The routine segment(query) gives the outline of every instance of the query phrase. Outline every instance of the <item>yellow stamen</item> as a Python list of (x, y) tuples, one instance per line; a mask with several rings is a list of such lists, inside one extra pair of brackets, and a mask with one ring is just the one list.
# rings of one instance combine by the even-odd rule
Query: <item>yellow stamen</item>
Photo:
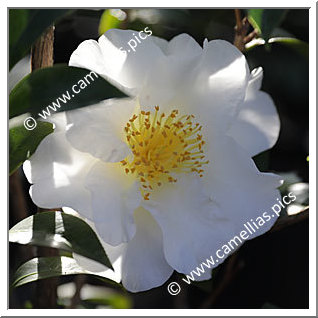
[[(133, 158), (128, 157), (121, 161), (122, 166), (125, 166), (125, 172), (137, 175), (141, 183), (140, 190), (144, 200), (148, 200), (152, 191), (166, 183), (173, 183), (177, 182), (176, 175), (182, 173), (195, 173), (202, 177), (204, 173), (204, 169), (197, 169), (210, 162), (203, 161), (204, 157), (202, 149), (205, 143), (202, 135), (197, 133), (203, 128), (197, 123), (193, 123), (194, 115), (186, 115), (180, 116), (178, 110), (173, 110), (169, 116), (159, 112), (159, 106), (156, 106), (154, 113), (142, 111), (138, 114), (134, 114), (129, 120), (124, 129), (126, 135), (127, 143), (132, 150)], [(167, 119), (163, 120), (164, 116)]]

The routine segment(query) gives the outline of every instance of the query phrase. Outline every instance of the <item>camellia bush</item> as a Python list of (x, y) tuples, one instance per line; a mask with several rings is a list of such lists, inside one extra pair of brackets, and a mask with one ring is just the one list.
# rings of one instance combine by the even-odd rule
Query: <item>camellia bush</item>
[[(309, 308), (308, 216), (308, 10), (292, 9), (204, 9), (103, 9), (97, 10), (9, 9), (9, 163), (10, 185), (10, 308)], [(295, 253), (298, 260), (291, 265), (289, 261)]]

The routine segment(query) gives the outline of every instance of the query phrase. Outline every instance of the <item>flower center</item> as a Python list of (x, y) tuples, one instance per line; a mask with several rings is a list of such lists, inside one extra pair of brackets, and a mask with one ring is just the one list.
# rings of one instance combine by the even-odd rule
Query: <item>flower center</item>
[(159, 112), (159, 107), (156, 105), (154, 115), (149, 112), (141, 111), (138, 115), (134, 114), (125, 127), (125, 130), (127, 142), (132, 151), (133, 155), (120, 162), (124, 167), (127, 174), (134, 174), (139, 178), (141, 185), (141, 192), (145, 200), (149, 200), (150, 192), (168, 182), (177, 182), (177, 174), (184, 172), (193, 172), (198, 174), (202, 178), (204, 171), (201, 166), (210, 162), (205, 161), (202, 148), (205, 143), (199, 133), (203, 127), (197, 123), (193, 123), (194, 115), (178, 115), (178, 110), (173, 110), (169, 116)]

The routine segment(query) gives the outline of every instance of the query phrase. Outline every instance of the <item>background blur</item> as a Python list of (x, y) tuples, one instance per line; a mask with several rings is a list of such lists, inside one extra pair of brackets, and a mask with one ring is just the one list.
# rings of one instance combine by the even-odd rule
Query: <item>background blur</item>
[[(176, 272), (165, 285), (147, 292), (133, 294), (123, 291), (120, 287), (102, 282), (91, 276), (81, 275), (58, 278), (58, 296), (57, 307), (62, 308), (199, 308), (308, 308), (309, 276), (308, 243), (308, 218), (304, 219), (245, 243), (241, 249), (215, 270), (212, 280), (190, 285), (182, 284), (182, 292), (177, 296), (171, 296), (167, 291), (167, 286), (171, 280), (181, 282), (181, 278)], [(275, 102), (281, 121), (281, 131), (279, 139), (273, 149), (254, 158), (261, 171), (273, 171), (285, 177), (286, 183), (281, 189), (284, 194), (292, 188), (298, 199), (297, 204), (302, 207), (308, 205), (308, 153), (309, 85), (308, 33), (308, 10), (289, 9), (283, 12), (277, 19), (276, 27), (271, 31), (271, 37), (291, 37), (303, 41), (300, 45), (290, 45), (278, 42), (254, 47), (245, 52), (250, 68), (262, 66), (264, 70), (264, 77), (262, 89), (270, 94)], [(174, 36), (184, 32), (190, 34), (201, 46), (204, 39), (224, 39), (233, 43), (235, 20), (234, 10), (228, 9), (190, 9), (147, 9), (95, 10), (72, 10), (57, 22), (55, 28), (54, 63), (67, 63), (72, 53), (83, 40), (90, 39), (97, 39), (101, 33), (111, 28), (133, 29), (139, 31), (148, 26), (155, 35), (169, 40)], [(20, 168), (19, 173), (23, 186), (20, 191), (10, 179), (10, 228), (26, 216), (21, 214), (16, 207), (20, 200), (26, 201), (28, 215), (34, 214), (36, 209), (28, 195), (29, 186)], [(10, 308), (36, 308), (36, 300), (39, 294), (37, 282), (10, 290)], [(39, 252), (35, 247), (10, 244), (10, 276), (24, 262)], [(247, 10), (241, 10), (242, 17), (248, 14)], [(288, 214), (298, 212), (296, 208)]]

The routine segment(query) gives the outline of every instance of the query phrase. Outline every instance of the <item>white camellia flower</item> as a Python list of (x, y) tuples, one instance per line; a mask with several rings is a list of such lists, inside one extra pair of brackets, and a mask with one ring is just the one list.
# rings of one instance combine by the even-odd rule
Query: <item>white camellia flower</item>
[[(269, 95), (261, 91), (262, 68), (250, 72), (244, 55), (228, 42), (220, 40), (204, 41), (203, 49), (190, 35), (182, 34), (168, 41), (151, 36), (140, 42), (135, 52), (125, 53), (127, 42), (134, 37), (134, 31), (112, 29), (101, 36), (98, 41), (90, 40), (82, 42), (70, 58), (70, 65), (94, 71), (131, 97), (107, 100), (95, 105), (52, 116), (56, 130), (43, 140), (30, 160), (24, 166), (29, 182), (33, 184), (30, 191), (33, 201), (39, 206), (45, 208), (68, 207), (76, 210), (96, 231), (113, 265), (115, 272), (83, 257), (74, 255), (78, 263), (92, 271), (100, 271), (117, 281), (121, 281), (126, 289), (133, 292), (148, 290), (166, 282), (173, 272), (188, 274), (241, 231), (244, 223), (269, 211), (280, 195), (277, 189), (282, 180), (274, 174), (260, 172), (252, 161), (253, 156), (272, 147), (278, 138), (280, 123), (274, 104)], [(276, 220), (276, 215), (258, 230), (252, 238), (269, 230)], [(212, 277), (209, 270), (197, 279), (204, 280)]]

